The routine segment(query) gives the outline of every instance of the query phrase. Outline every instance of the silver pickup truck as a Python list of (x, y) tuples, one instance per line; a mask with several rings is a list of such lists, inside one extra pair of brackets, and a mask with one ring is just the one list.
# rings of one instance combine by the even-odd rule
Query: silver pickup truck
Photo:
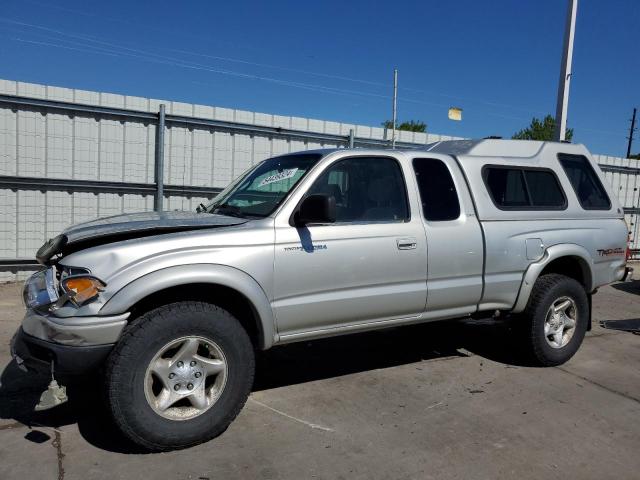
[(434, 143), (422, 150), (342, 149), (308, 151), (271, 158), (252, 167), (197, 213), (179, 212), (129, 214), (96, 220), (71, 227), (42, 246), (36, 256), (46, 268), (32, 276), (23, 287), (27, 314), (11, 345), (15, 360), (25, 368), (55, 369), (56, 374), (80, 374), (95, 370), (104, 372), (107, 402), (119, 429), (133, 441), (151, 451), (190, 446), (221, 434), (239, 412), (252, 388), (255, 351), (286, 343), (394, 326), (473, 316), (505, 316), (513, 323), (524, 348), (539, 365), (559, 365), (573, 356), (590, 326), (591, 295), (601, 286), (624, 278), (628, 231), (621, 209), (585, 146), (546, 142), (499, 140), (472, 140)]

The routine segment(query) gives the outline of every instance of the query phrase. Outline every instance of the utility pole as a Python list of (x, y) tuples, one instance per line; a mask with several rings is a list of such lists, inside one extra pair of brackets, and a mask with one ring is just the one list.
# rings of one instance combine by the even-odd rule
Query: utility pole
[(578, 0), (569, 0), (564, 41), (563, 53), (558, 90), (556, 115), (554, 137), (556, 141), (565, 141), (570, 82), (572, 73), (571, 73), (576, 16), (578, 4)]
[(631, 151), (633, 140), (635, 129), (636, 131), (635, 124), (636, 118), (637, 108), (634, 108), (632, 117), (631, 122), (630, 131), (628, 139), (628, 143), (626, 159), (631, 157)]
[(393, 95), (392, 118), (392, 149), (395, 149), (395, 137), (397, 118), (397, 90), (398, 74), (398, 70), (394, 68), (394, 78)]

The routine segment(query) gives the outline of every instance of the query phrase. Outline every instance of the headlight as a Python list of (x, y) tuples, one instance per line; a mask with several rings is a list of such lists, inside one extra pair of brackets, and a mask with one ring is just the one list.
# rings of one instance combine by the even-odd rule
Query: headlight
[(79, 306), (97, 297), (100, 292), (103, 291), (106, 284), (98, 278), (87, 275), (78, 275), (76, 276), (69, 276), (61, 280), (61, 285), (66, 297), (77, 306)]
[(51, 304), (58, 300), (59, 296), (57, 292), (57, 287), (53, 267), (37, 272), (28, 278), (24, 285), (23, 298), (26, 308), (34, 308)]

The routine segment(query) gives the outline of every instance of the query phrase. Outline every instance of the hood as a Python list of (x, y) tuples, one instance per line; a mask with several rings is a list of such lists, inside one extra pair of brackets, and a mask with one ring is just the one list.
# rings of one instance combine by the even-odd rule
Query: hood
[(167, 211), (163, 212), (142, 212), (112, 216), (98, 219), (74, 225), (64, 230), (61, 234), (45, 243), (38, 251), (36, 257), (39, 262), (45, 264), (56, 254), (68, 251), (69, 247), (89, 244), (94, 245), (132, 238), (167, 233), (199, 229), (226, 227), (246, 223), (247, 219), (226, 216), (213, 214), (178, 211)]

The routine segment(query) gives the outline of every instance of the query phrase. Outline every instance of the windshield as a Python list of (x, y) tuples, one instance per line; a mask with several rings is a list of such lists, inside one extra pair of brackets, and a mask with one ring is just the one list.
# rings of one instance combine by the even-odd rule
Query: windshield
[(321, 154), (296, 154), (270, 158), (258, 164), (234, 181), (226, 188), (205, 208), (205, 212), (242, 217), (265, 217), (269, 215), (278, 207), (293, 188), (316, 163), (321, 158)]

